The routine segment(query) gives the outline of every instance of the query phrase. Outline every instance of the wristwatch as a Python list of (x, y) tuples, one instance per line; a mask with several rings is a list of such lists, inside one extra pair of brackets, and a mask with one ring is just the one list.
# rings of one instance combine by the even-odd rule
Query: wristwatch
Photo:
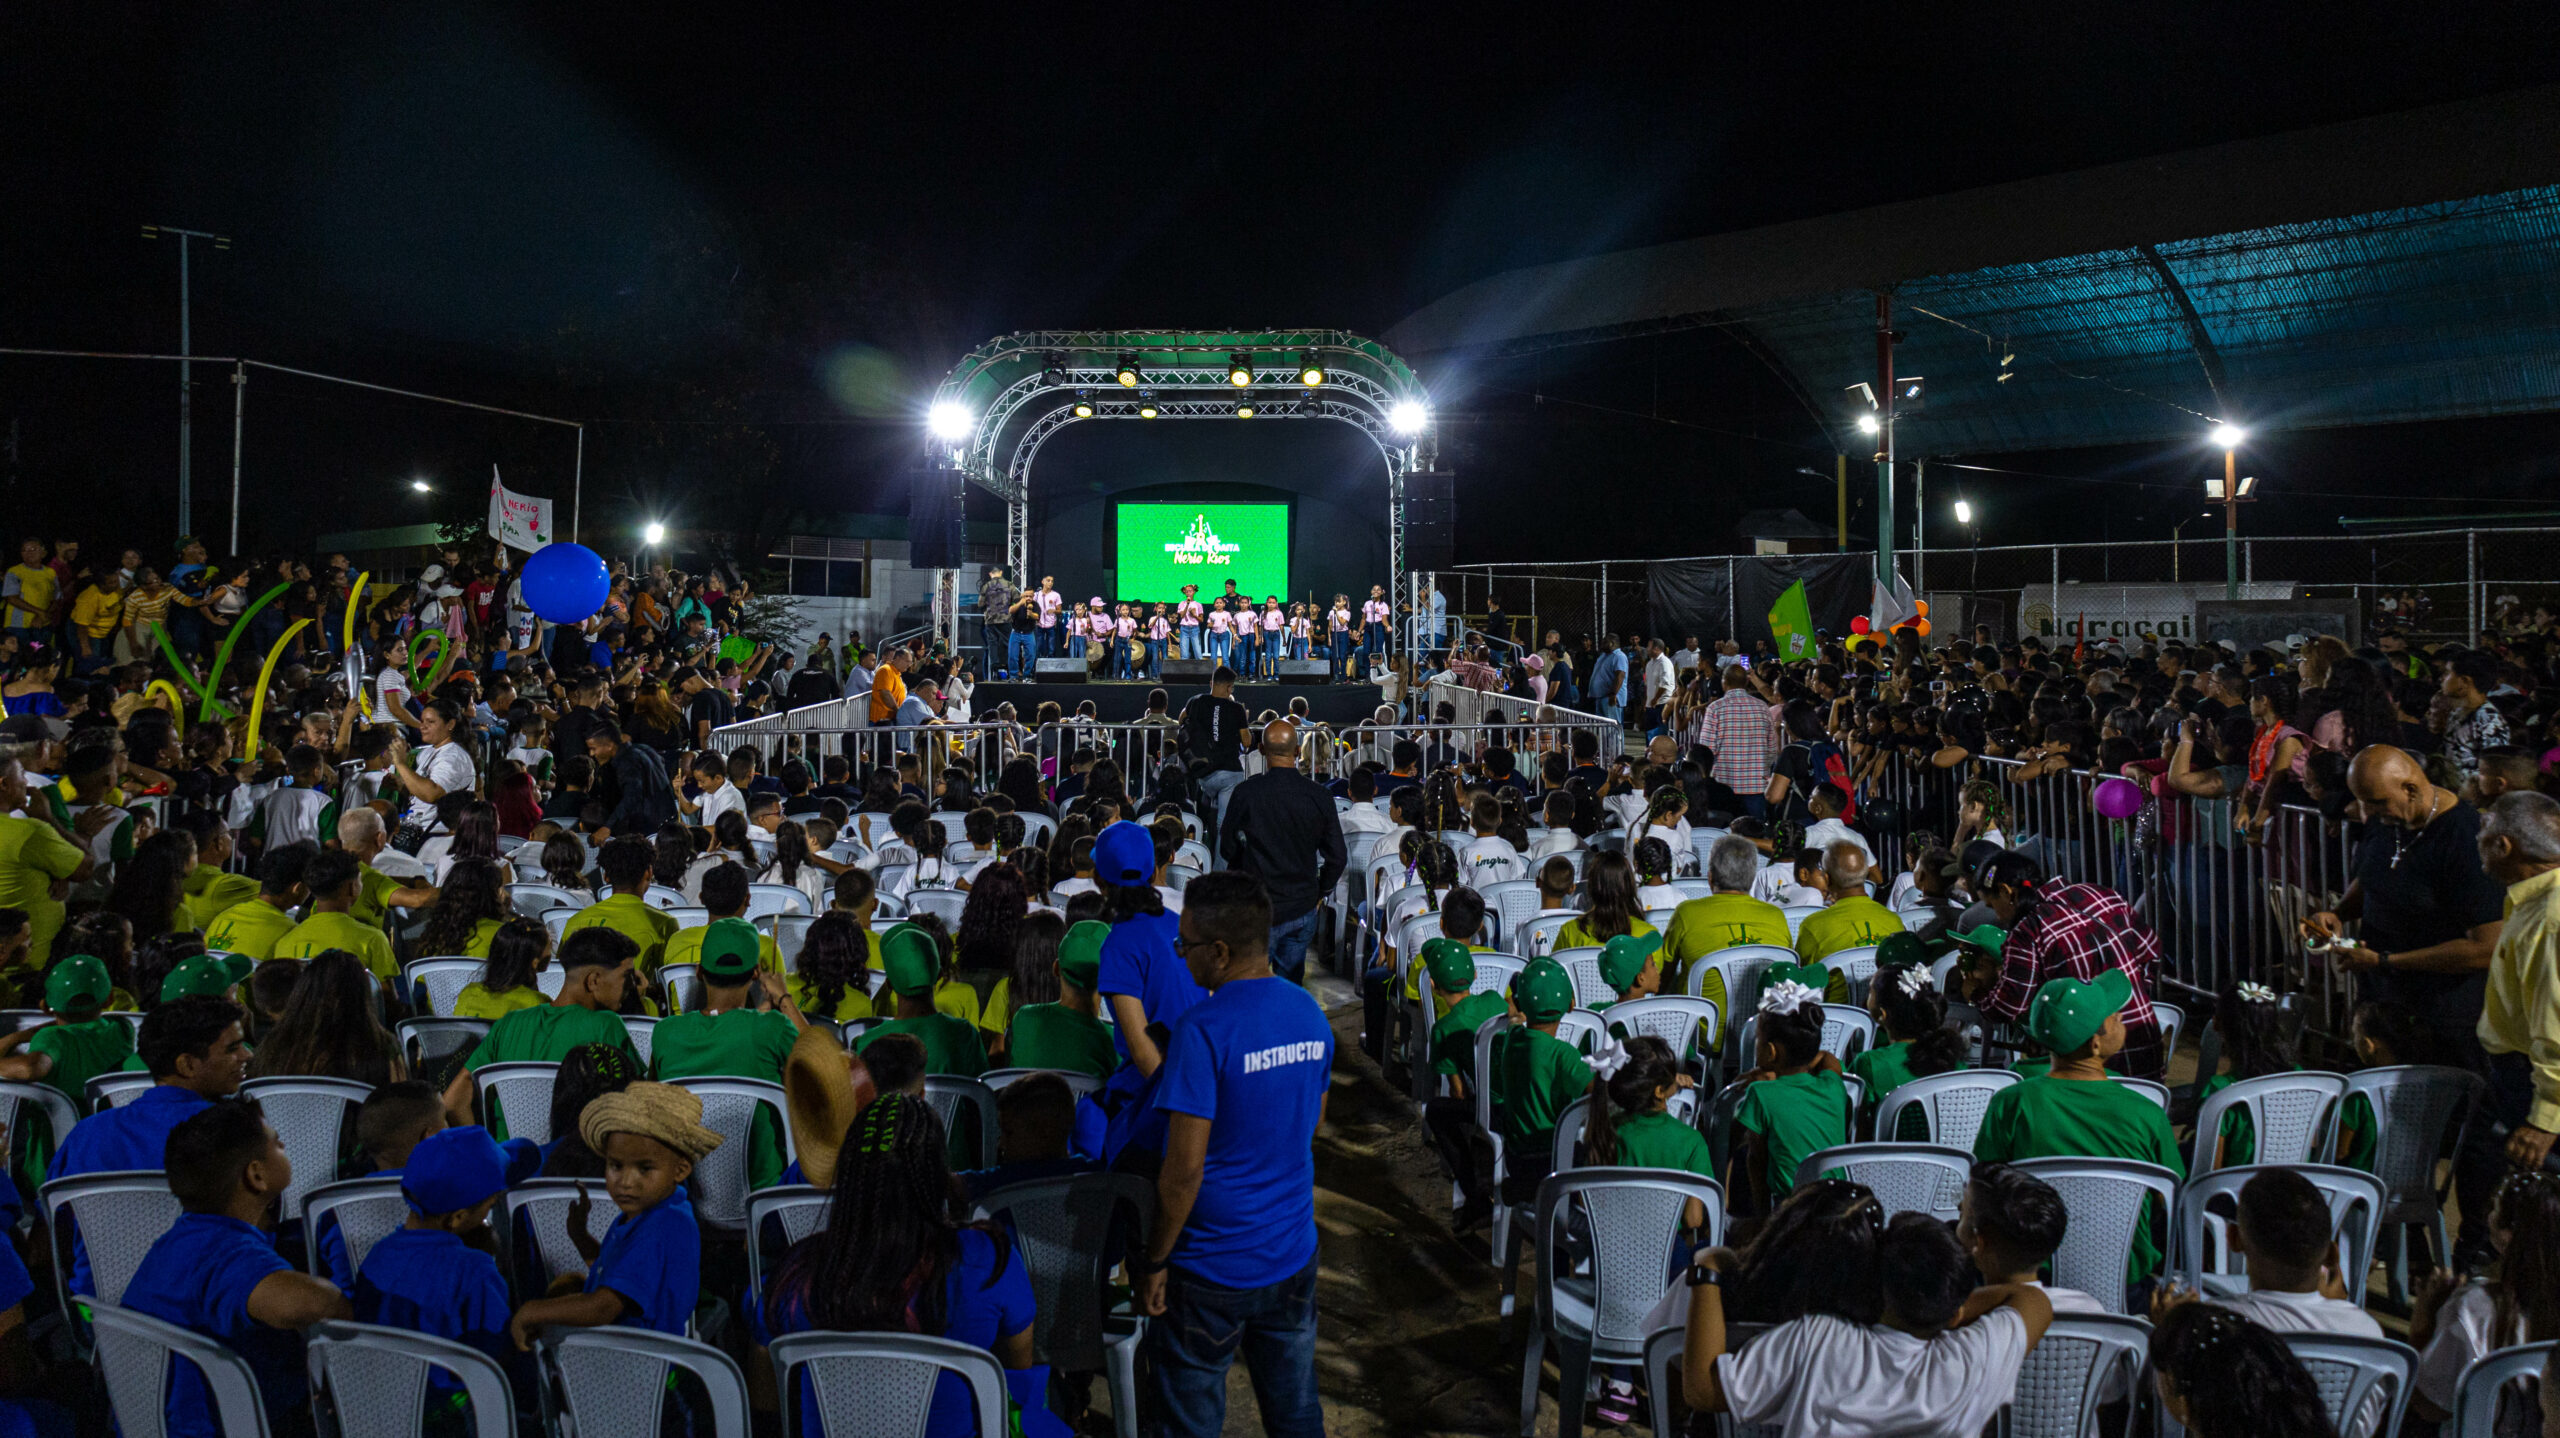
[(1125, 1267), (1132, 1278), (1136, 1278), (1149, 1276), (1162, 1271), (1169, 1266), (1169, 1260), (1149, 1260), (1142, 1252), (1128, 1255), (1124, 1260)]
[(1722, 1288), (1724, 1275), (1718, 1270), (1703, 1264), (1694, 1264), (1688, 1269), (1687, 1286), (1691, 1288), (1708, 1287)]

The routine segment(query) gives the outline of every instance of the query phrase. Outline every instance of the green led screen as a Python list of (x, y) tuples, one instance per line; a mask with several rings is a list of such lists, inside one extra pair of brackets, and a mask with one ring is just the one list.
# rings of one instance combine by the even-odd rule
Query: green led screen
[(1115, 505), (1117, 586), (1119, 597), (1149, 602), (1178, 600), (1182, 586), (1196, 583), (1204, 600), (1223, 594), (1226, 579), (1235, 579), (1239, 591), (1256, 599), (1289, 593), (1289, 506), (1284, 503), (1182, 503), (1128, 502)]

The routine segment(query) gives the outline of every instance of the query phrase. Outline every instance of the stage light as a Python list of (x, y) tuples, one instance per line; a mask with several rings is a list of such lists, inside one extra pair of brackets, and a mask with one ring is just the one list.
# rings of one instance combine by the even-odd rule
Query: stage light
[(663, 523), (651, 522), (644, 526), (642, 539), (645, 545), (653, 547), (661, 545), (664, 541), (666, 532)]
[(1231, 410), (1234, 416), (1241, 419), (1250, 419), (1256, 414), (1256, 406), (1253, 400), (1248, 396), (1235, 402)]
[(1300, 377), (1301, 383), (1311, 388), (1323, 385), (1326, 379), (1325, 371), (1311, 351), (1300, 356)]
[(1096, 408), (1089, 390), (1078, 389), (1073, 406), (1073, 413), (1078, 419), (1091, 418), (1096, 414)]
[(430, 484), (424, 478), (412, 478), (411, 487), (415, 492), (423, 493), (430, 492), (431, 488)]
[(1420, 432), (1428, 423), (1428, 412), (1421, 403), (1407, 399), (1392, 406), (1388, 414), (1389, 425), (1399, 434), (1411, 435)]
[(2228, 422), (2217, 424), (2210, 437), (2213, 444), (2226, 450), (2234, 449), (2247, 440), (2247, 433), (2243, 428)]
[(1133, 354), (1122, 356), (1115, 373), (1115, 378), (1122, 387), (1134, 388), (1139, 384), (1140, 375), (1137, 357)]
[(1876, 414), (1870, 412), (1859, 415), (1856, 420), (1856, 426), (1860, 433), (1870, 435), (1880, 433), (1880, 421)]
[(1140, 417), (1144, 419), (1152, 419), (1159, 416), (1159, 408), (1157, 402), (1152, 392), (1147, 392), (1140, 400), (1138, 411)]
[(1973, 510), (1969, 502), (1961, 499), (1955, 502), (1953, 509), (1954, 516), (1959, 524), (1970, 524), (1973, 519)]
[(927, 416), (928, 430), (937, 438), (945, 440), (959, 440), (968, 437), (973, 427), (973, 419), (965, 406), (953, 401), (939, 401), (932, 405)]
[(1241, 388), (1250, 386), (1255, 379), (1249, 355), (1238, 354), (1231, 357), (1228, 379), (1232, 385)]

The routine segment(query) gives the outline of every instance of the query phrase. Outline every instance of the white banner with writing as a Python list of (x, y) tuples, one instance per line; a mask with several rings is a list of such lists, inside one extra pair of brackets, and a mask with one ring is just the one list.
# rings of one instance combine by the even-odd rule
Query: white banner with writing
[[(2085, 637), (2092, 645), (2113, 641), (2133, 647), (2147, 641), (2190, 643), (2219, 637), (2195, 632), (2196, 605), (2199, 601), (2224, 599), (2227, 587), (2221, 580), (2189, 584), (2078, 584), (2025, 586), (2021, 594), (2021, 631), (2051, 643), (2073, 644)], [(2284, 600), (2294, 598), (2299, 587), (2290, 580), (2243, 582), (2238, 596), (2245, 600)]]
[(493, 464), (488, 521), (489, 534), (507, 546), (531, 552), (543, 548), (553, 540), (552, 501), (506, 489)]

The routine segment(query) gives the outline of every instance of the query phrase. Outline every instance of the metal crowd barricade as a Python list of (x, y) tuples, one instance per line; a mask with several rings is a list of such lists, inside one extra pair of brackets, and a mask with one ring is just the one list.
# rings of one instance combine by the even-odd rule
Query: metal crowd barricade
[(873, 726), (799, 722), (801, 717), (855, 701), (831, 701), (781, 715), (769, 715), (713, 730), (710, 747), (725, 755), (753, 745), (768, 772), (793, 756), (814, 764), (826, 756), (843, 755), (857, 775), (911, 753), (919, 755), (927, 781), (935, 780), (952, 760), (969, 761), (983, 786), (1000, 772), (1005, 762), (1025, 748), (1023, 732), (1018, 726), (990, 723)]
[(1041, 725), (1030, 737), (1029, 750), (1039, 761), (1045, 776), (1064, 776), (1077, 749), (1088, 750), (1096, 760), (1109, 759), (1121, 769), (1126, 790), (1135, 798), (1153, 789), (1153, 778), (1168, 757), (1180, 753), (1184, 732), (1178, 723), (1152, 723), (1144, 721), (1112, 723), (1068, 720)]
[[(1617, 758), (1624, 748), (1625, 730), (1617, 721), (1550, 703), (1542, 703), (1529, 696), (1498, 693), (1468, 687), (1441, 676), (1423, 690), (1417, 702), (1417, 717), (1436, 716), (1444, 704), (1452, 711), (1449, 725), (1414, 725), (1406, 728), (1456, 727), (1515, 737), (1526, 730), (1541, 752), (1554, 745), (1544, 742), (1559, 734), (1569, 755), (1571, 734), (1576, 731), (1592, 732), (1600, 745), (1599, 762), (1605, 765)], [(1509, 745), (1517, 752), (1526, 752), (1520, 742)]]

